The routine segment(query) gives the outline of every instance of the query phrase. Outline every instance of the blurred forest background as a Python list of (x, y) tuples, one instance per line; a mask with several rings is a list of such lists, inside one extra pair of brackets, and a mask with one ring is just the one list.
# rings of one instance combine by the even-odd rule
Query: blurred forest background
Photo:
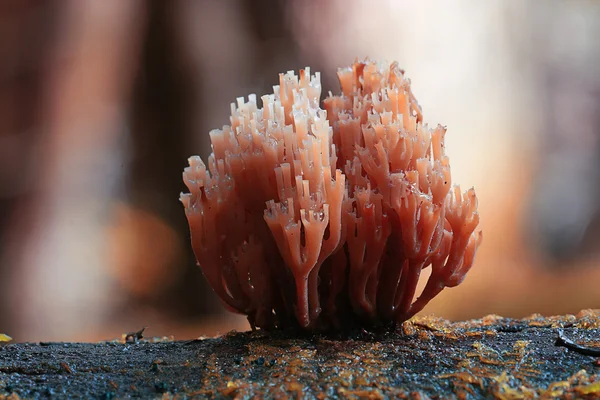
[(325, 92), (338, 90), (335, 68), (348, 65), (358, 56), (398, 61), (412, 81), (427, 122), (448, 125), (447, 145), (455, 181), (478, 191), (484, 240), (473, 269), (461, 286), (446, 290), (424, 310), (451, 319), (472, 318), (494, 313), (513, 317), (575, 313), (584, 308), (600, 308), (600, 4), (596, 0), (491, 1), (313, 0), (101, 0), (11, 0), (0, 3), (0, 330), (19, 340), (91, 340), (112, 338), (147, 325), (149, 335), (174, 335), (179, 339), (248, 327), (244, 318), (226, 313), (204, 281), (192, 254), (185, 216), (177, 195), (185, 189), (180, 176), (190, 154), (209, 155), (208, 131), (228, 123), (229, 105), (238, 96), (271, 92), (280, 72), (310, 66), (321, 73)]

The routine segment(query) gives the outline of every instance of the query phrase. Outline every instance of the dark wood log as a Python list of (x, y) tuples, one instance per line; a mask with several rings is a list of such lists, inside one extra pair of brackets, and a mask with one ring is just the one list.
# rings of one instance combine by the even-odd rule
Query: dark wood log
[(166, 339), (153, 339), (127, 343), (123, 340), (100, 343), (26, 343), (8, 344), (0, 347), (0, 398), (120, 398), (124, 397), (205, 398), (385, 398), (499, 398), (506, 399), (535, 398), (600, 398), (600, 358), (595, 355), (600, 347), (600, 310), (587, 310), (578, 314), (546, 318), (535, 316), (521, 320), (489, 316), (479, 320), (453, 323), (433, 317), (414, 318), (393, 332), (355, 332), (344, 337), (300, 334), (292, 332), (234, 332), (218, 338), (204, 338), (191, 341), (173, 341)]

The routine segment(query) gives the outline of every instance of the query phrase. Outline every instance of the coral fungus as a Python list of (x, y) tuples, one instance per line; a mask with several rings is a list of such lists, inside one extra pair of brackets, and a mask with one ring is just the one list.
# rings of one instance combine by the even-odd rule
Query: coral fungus
[[(309, 68), (300, 71), (299, 77), (290, 72), (280, 75), (280, 82), (272, 94), (261, 97), (263, 108), (258, 108), (256, 95), (238, 99), (231, 109), (231, 125), (210, 132), (213, 152), (208, 159), (208, 169), (199, 157), (191, 157), (183, 175), (190, 193), (181, 195), (191, 230), (192, 246), (200, 266), (209, 283), (229, 309), (247, 315), (251, 325), (266, 329), (296, 326), (312, 330), (335, 329), (351, 325), (371, 326), (402, 322), (417, 313), (444, 288), (458, 285), (471, 267), (482, 234), (475, 231), (479, 221), (476, 196), (473, 188), (463, 194), (458, 186), (451, 187), (449, 160), (444, 151), (445, 127), (430, 128), (423, 122), (422, 111), (412, 93), (409, 81), (396, 63), (382, 65), (364, 59), (338, 71), (342, 94), (328, 96), (320, 107), (321, 86), (319, 72), (311, 76)], [(421, 271), (430, 266), (432, 271), (422, 293), (414, 298)]]

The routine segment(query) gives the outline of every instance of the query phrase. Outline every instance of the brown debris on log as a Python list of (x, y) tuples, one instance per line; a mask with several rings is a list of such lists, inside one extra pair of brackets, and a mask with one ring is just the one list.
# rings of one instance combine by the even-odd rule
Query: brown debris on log
[(453, 323), (434, 317), (415, 318), (405, 323), (395, 332), (372, 333), (363, 331), (341, 338), (285, 332), (261, 332), (231, 333), (219, 338), (204, 338), (191, 341), (143, 340), (136, 343), (110, 342), (93, 344), (63, 343), (8, 344), (0, 347), (0, 399), (61, 397), (104, 398), (143, 397), (182, 398), (416, 398), (490, 398), (509, 399), (550, 398), (598, 398), (600, 394), (600, 360), (554, 344), (560, 332), (579, 346), (600, 349), (600, 310), (586, 310), (578, 314), (546, 318), (536, 315), (520, 320), (491, 316), (478, 320)]

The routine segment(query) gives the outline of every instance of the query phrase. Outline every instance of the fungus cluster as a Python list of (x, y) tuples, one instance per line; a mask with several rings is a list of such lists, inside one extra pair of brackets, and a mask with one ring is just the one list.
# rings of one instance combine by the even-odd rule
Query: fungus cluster
[[(376, 326), (402, 322), (417, 313), (444, 288), (458, 285), (471, 267), (482, 234), (475, 231), (479, 221), (476, 196), (473, 188), (462, 194), (459, 186), (452, 186), (449, 161), (444, 150), (445, 127), (432, 128), (423, 123), (422, 111), (412, 93), (409, 81), (396, 63), (384, 65), (364, 60), (337, 71), (343, 93), (335, 96), (330, 93), (321, 106), (321, 88), (319, 72), (312, 76), (309, 69), (281, 74), (272, 94), (262, 96), (262, 109), (253, 94), (231, 106), (231, 125), (210, 132), (213, 151), (206, 164), (197, 156), (191, 158), (183, 176), (190, 193), (180, 195), (190, 226), (193, 250), (208, 282), (230, 310), (247, 315), (251, 326), (268, 329), (298, 326), (310, 330), (341, 329), (348, 326)], [(421, 271), (431, 266), (431, 274), (418, 298), (415, 294)]]

